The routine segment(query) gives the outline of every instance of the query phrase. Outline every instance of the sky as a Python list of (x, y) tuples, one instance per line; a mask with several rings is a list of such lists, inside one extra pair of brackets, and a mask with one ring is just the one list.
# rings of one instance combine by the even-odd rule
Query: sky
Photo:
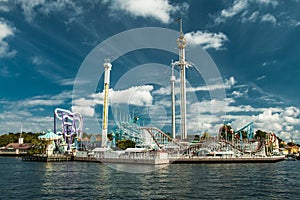
[[(23, 131), (28, 132), (42, 132), (53, 128), (53, 114), (55, 107), (82, 113), (84, 120), (84, 133), (101, 133), (103, 92), (103, 64), (106, 57), (111, 59), (112, 64), (110, 90), (109, 129), (112, 130), (116, 122), (136, 116), (140, 117), (142, 125), (156, 126), (167, 132), (171, 132), (171, 105), (170, 86), (171, 62), (178, 60), (176, 39), (179, 34), (179, 25), (175, 20), (181, 16), (183, 23), (183, 31), (187, 40), (186, 57), (191, 66), (186, 69), (187, 91), (187, 122), (188, 134), (201, 134), (206, 130), (212, 135), (216, 135), (221, 125), (228, 122), (236, 131), (252, 121), (256, 129), (275, 133), (281, 138), (289, 142), (291, 138), (300, 143), (300, 95), (299, 91), (300, 61), (300, 0), (283, 1), (275, 0), (188, 0), (184, 1), (150, 0), (88, 0), (84, 1), (68, 0), (0, 0), (0, 134)], [(179, 90), (179, 69), (175, 66), (176, 120), (176, 132), (180, 135)]]

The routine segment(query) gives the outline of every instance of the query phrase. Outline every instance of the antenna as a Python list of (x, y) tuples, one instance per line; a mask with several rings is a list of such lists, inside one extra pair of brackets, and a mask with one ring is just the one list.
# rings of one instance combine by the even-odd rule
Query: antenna
[(110, 63), (111, 59), (110, 61), (110, 58), (105, 58), (104, 61), (106, 63)]
[(182, 18), (181, 17), (177, 19), (176, 18), (176, 22), (180, 24), (180, 35), (184, 34), (183, 33), (182, 26)]
[(21, 128), (20, 139), (22, 137), (23, 127), (21, 124)]

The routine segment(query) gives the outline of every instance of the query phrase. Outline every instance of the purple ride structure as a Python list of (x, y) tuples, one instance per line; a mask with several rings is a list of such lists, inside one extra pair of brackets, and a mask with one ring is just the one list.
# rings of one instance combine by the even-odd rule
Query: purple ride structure
[[(57, 141), (57, 146), (60, 152), (63, 153), (68, 152), (66, 153), (70, 154), (72, 150), (79, 149), (79, 141), (80, 143), (82, 137), (83, 119), (81, 114), (76, 112), (71, 112), (71, 111), (59, 108), (56, 108), (54, 112), (54, 133), (62, 136), (62, 139)], [(58, 119), (61, 123), (61, 131), (57, 131), (57, 124), (56, 126)]]

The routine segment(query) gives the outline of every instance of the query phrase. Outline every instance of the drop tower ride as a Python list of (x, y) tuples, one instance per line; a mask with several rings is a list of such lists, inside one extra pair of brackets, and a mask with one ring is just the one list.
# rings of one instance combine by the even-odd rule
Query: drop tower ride
[[(182, 19), (180, 18), (176, 20), (176, 21), (180, 23), (180, 34), (178, 40), (177, 38), (177, 43), (179, 51), (179, 60), (171, 64), (179, 66), (180, 70), (180, 108), (181, 124), (180, 122), (181, 128), (181, 140), (183, 140), (187, 139), (187, 135), (186, 116), (186, 80), (185, 69), (190, 65), (186, 62), (185, 57), (185, 49), (187, 41), (186, 40), (183, 33), (182, 28)], [(173, 104), (172, 106), (172, 110), (174, 108)], [(172, 126), (174, 126), (173, 122), (172, 121)], [(172, 127), (172, 130), (174, 130), (174, 127)]]
[(107, 57), (105, 60), (104, 66), (103, 64), (105, 70), (104, 75), (104, 90), (103, 105), (103, 109), (102, 128), (102, 142), (101, 147), (107, 147), (107, 134), (108, 130), (107, 126), (108, 122), (108, 111), (109, 101), (108, 97), (110, 80), (110, 71), (112, 67), (112, 64), (111, 64), (109, 59)]

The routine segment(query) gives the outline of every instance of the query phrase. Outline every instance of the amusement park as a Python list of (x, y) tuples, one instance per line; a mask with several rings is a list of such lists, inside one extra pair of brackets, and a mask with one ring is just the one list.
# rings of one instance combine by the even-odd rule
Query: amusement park
[[(102, 129), (101, 137), (96, 138), (87, 140), (83, 135), (83, 118), (80, 113), (60, 108), (54, 109), (53, 132), (50, 130), (46, 133), (38, 136), (39, 141), (44, 141), (46, 145), (43, 153), (26, 156), (23, 156), (24, 160), (37, 161), (60, 161), (67, 160), (90, 161), (96, 161), (106, 163), (126, 163), (149, 164), (162, 164), (192, 162), (273, 162), (282, 161), (285, 157), (280, 150), (280, 140), (275, 133), (268, 133), (260, 131), (255, 131), (254, 122), (250, 122), (246, 125), (238, 130), (234, 130), (230, 125), (224, 123), (214, 138), (208, 132), (201, 135), (190, 135), (187, 130), (186, 70), (191, 64), (185, 60), (185, 50), (187, 42), (182, 30), (182, 21), (180, 18), (180, 30), (177, 42), (179, 57), (178, 61), (172, 62), (172, 74), (170, 74), (171, 102), (172, 112), (171, 123), (172, 133), (167, 133), (155, 126), (143, 126), (142, 119), (136, 115), (126, 119), (121, 119), (115, 122), (115, 126), (110, 128), (111, 132), (108, 133), (109, 120), (108, 117), (109, 106), (110, 72), (112, 69), (112, 64), (109, 59), (105, 59), (103, 66), (104, 66)], [(179, 80), (180, 84), (180, 134), (176, 134), (175, 87), (176, 78), (173, 71), (175, 67), (179, 68), (180, 76)], [(119, 145), (123, 142), (123, 146)]]

